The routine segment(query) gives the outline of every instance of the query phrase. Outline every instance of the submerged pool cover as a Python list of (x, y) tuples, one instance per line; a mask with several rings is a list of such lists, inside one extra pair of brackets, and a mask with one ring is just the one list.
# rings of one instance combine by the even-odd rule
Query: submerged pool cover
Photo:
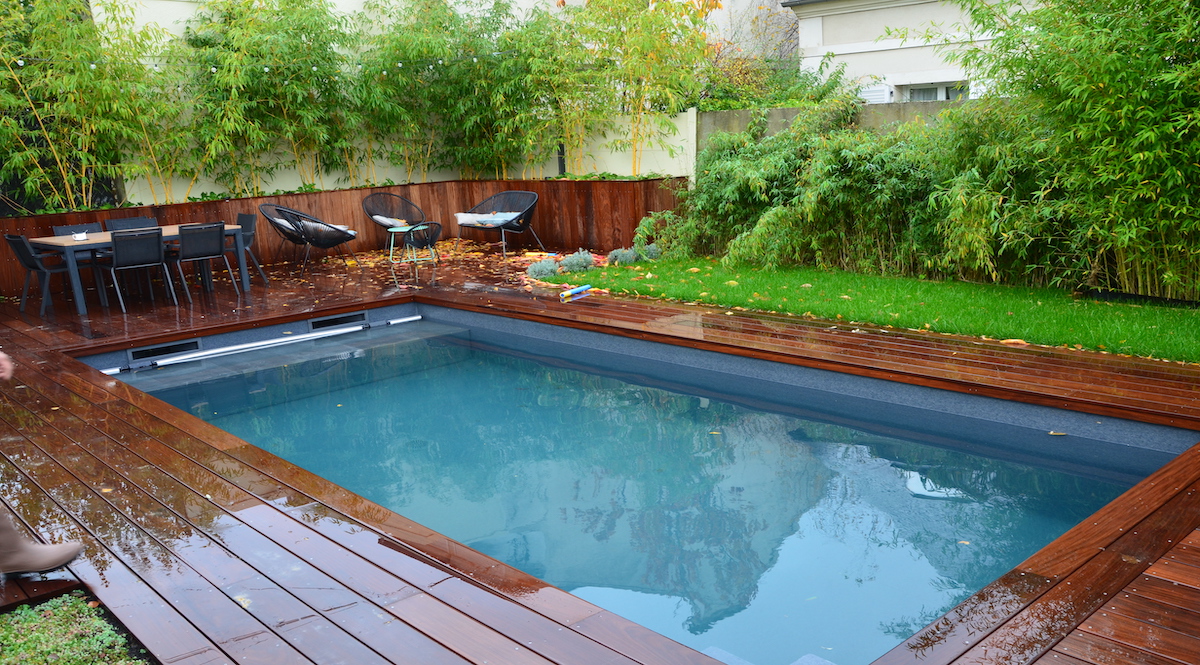
[[(395, 324), (261, 350), (165, 366), (192, 348), (89, 359), (100, 368), (156, 357), (164, 366), (120, 374), (127, 382), (422, 524), (728, 663), (865, 665), (1024, 559), (1193, 442), (1188, 432), (1166, 428), (432, 307), (411, 305), (362, 315), (363, 322)], [(234, 339), (193, 345), (210, 348), (245, 341)], [(311, 333), (291, 328), (278, 338)]]

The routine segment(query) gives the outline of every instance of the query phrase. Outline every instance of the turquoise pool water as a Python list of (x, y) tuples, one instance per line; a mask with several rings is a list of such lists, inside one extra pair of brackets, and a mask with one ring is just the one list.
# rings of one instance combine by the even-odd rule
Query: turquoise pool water
[(467, 330), (417, 323), (400, 340), (374, 336), (369, 343), (322, 341), (136, 374), (129, 382), (367, 498), (639, 623), (731, 664), (788, 665), (811, 655), (838, 665), (866, 665), (1115, 497), (1128, 485), (969, 454), (880, 433), (887, 428), (801, 418), (785, 408), (747, 409), (745, 397), (721, 399), (715, 386), (696, 395), (662, 388), (662, 379), (622, 381), (616, 371), (481, 350)]

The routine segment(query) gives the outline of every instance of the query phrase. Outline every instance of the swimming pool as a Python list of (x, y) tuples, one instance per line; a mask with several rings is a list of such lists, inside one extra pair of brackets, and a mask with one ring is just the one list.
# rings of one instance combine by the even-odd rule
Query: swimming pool
[[(294, 345), (259, 356), (243, 354), (122, 376), (131, 383), (383, 505), (574, 593), (729, 663), (787, 664), (810, 655), (841, 665), (868, 662), (1089, 514), (1192, 440), (1174, 430), (710, 354), (422, 307), (423, 321)], [(1049, 430), (1069, 433), (1050, 440)]]

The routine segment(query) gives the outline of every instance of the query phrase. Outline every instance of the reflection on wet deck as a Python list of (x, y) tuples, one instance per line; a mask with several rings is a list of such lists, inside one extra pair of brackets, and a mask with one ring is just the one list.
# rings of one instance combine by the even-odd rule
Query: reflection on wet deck
[[(893, 331), (859, 330), (773, 316), (597, 296), (562, 305), (552, 293), (519, 289), (519, 271), (472, 256), (459, 256), (438, 271), (436, 286), (378, 268), (346, 270), (335, 262), (303, 282), (288, 279), (279, 267), (269, 291), (258, 286), (240, 299), (226, 286), (181, 308), (146, 304), (124, 316), (102, 313), (80, 322), (60, 303), (51, 321), (17, 313), (10, 303), (0, 311), (0, 343), (18, 361), (17, 379), (0, 387), (0, 497), (24, 523), (52, 538), (82, 540), (87, 553), (69, 569), (163, 662), (707, 662), (711, 660), (436, 534), (105, 376), (69, 356), (360, 309), (409, 299), (729, 352), (1200, 430), (1200, 371), (1195, 367), (1050, 349), (1013, 349), (978, 341)], [(1194, 531), (1200, 524), (1200, 453), (1194, 449), (882, 658), (879, 663), (1023, 663), (1051, 657), (1057, 663), (1195, 662), (1200, 627), (1194, 608), (1200, 589)]]

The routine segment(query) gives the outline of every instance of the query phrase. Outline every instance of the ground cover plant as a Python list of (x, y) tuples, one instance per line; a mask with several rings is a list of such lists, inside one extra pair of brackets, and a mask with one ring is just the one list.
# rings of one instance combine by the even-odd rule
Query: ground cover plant
[(690, 258), (607, 266), (576, 275), (566, 274), (550, 279), (578, 285), (585, 282), (611, 292), (712, 305), (737, 310), (764, 311), (847, 324), (864, 324), (1005, 340), (1013, 344), (1024, 343), (1064, 347), (1196, 363), (1200, 361), (1200, 309), (1168, 307), (1080, 298), (1058, 288), (1013, 286), (868, 275), (811, 268), (769, 269), (750, 265), (728, 266), (714, 258)]
[(87, 600), (80, 595), (70, 594), (50, 600), (35, 607), (23, 606), (0, 616), (0, 665), (35, 665), (54, 662), (59, 665), (88, 665), (104, 663), (119, 665), (133, 665), (149, 661), (131, 656), (126, 640), (102, 615), (101, 610), (90, 606)]

